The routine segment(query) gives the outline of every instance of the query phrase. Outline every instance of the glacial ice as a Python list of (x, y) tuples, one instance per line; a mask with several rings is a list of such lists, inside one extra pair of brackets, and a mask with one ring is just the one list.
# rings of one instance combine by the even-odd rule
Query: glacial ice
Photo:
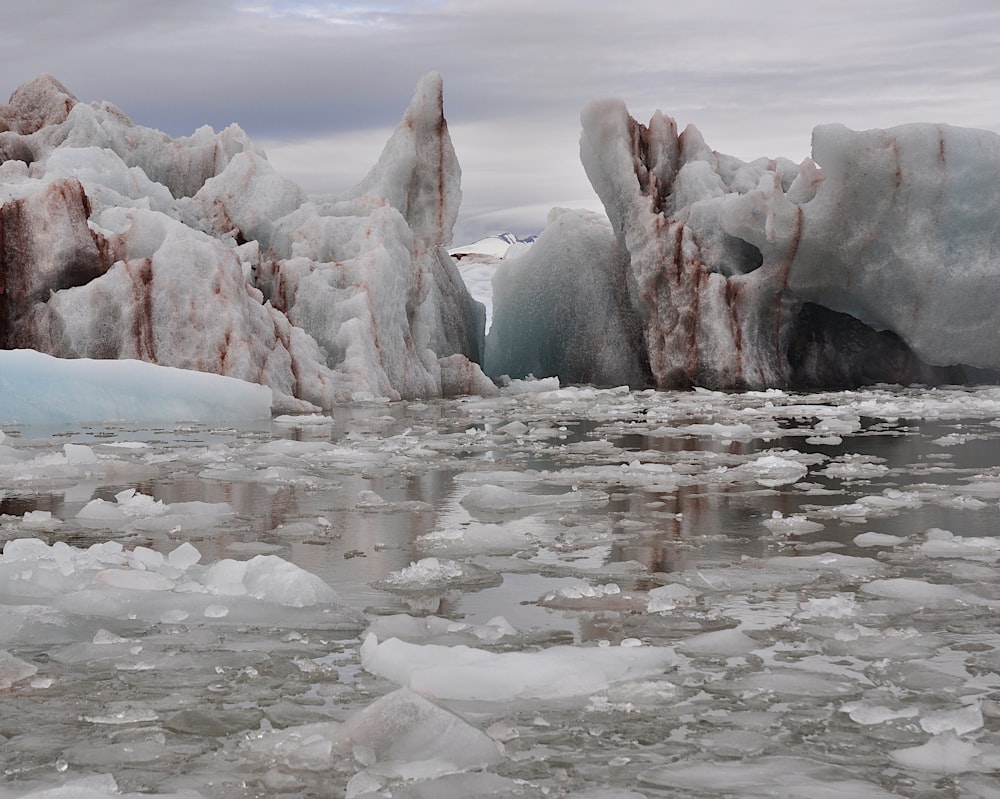
[[(204, 421), (265, 419), (271, 416), (272, 392), (266, 387), (224, 376), (184, 370), (132, 360), (59, 359), (31, 350), (0, 350), (0, 424), (42, 425), (119, 420), (137, 422)], [(66, 392), (66, 386), (72, 386), (72, 393)]]
[[(662, 116), (647, 130), (624, 121), (639, 152), (676, 143), (688, 160), (636, 167), (630, 153), (596, 182), (622, 189), (633, 174), (646, 188), (609, 206), (611, 224), (579, 212), (557, 211), (540, 241), (505, 256), (497, 271), (497, 334), (516, 326), (520, 342), (503, 356), (553, 377), (510, 381), (453, 403), (373, 401), (394, 396), (430, 397), (482, 380), (469, 358), (480, 324), (442, 254), (457, 204), (457, 165), (440, 132), (438, 82), (426, 80), (381, 161), (358, 189), (336, 198), (308, 198), (273, 171), (237, 128), (173, 141), (132, 125), (110, 106), (84, 106), (46, 79), (26, 86), (0, 112), (0, 170), (4, 220), (52, 213), (67, 239), (49, 252), (36, 228), (17, 246), (37, 256), (41, 281), (16, 288), (35, 310), (14, 327), (69, 309), (53, 296), (110, 290), (148, 257), (165, 275), (188, 255), (212, 274), (221, 258), (220, 294), (250, 302), (249, 328), (267, 320), (276, 343), (262, 386), (144, 364), (69, 362), (124, 370), (133, 405), (106, 410), (91, 389), (52, 373), (20, 407), (49, 404), (41, 418), (0, 414), (0, 736), (5, 781), (0, 796), (233, 795), (452, 797), (562, 796), (573, 799), (622, 799), (662, 793), (851, 796), (996, 795), (999, 646), (992, 624), (997, 608), (998, 388), (878, 388), (802, 394), (789, 390), (661, 392), (562, 386), (568, 375), (614, 384), (667, 379), (728, 387), (753, 383), (738, 371), (794, 365), (776, 385), (954, 376), (916, 365), (906, 347), (786, 292), (768, 320), (791, 320), (792, 350), (761, 353), (754, 335), (772, 335), (740, 314), (766, 299), (781, 236), (750, 247), (760, 229), (780, 233), (790, 204), (805, 210), (833, 185), (831, 164), (739, 163), (711, 153), (693, 131), (677, 137)], [(641, 294), (641, 309), (690, 333), (689, 305), (675, 321), (667, 298), (704, 302), (691, 361), (650, 360), (650, 318), (630, 317)], [(564, 298), (601, 310), (562, 328), (542, 312), (562, 281)], [(646, 257), (664, 243), (655, 226), (680, 237), (679, 273), (655, 276)], [(850, 243), (849, 257), (903, 252), (891, 213), (882, 244)], [(703, 297), (684, 293), (700, 268), (729, 258), (745, 269), (699, 276)], [(95, 320), (67, 315), (50, 340), (79, 336)], [(255, 362), (255, 350), (236, 341), (227, 362)], [(374, 367), (373, 330), (394, 341)], [(610, 274), (589, 255), (611, 252), (623, 272)], [(357, 309), (372, 300), (387, 310), (378, 320)], [(613, 161), (607, 152), (588, 155), (592, 172)], [(358, 400), (319, 414), (314, 407), (343, 397)], [(738, 329), (743, 353), (719, 345)], [(134, 332), (157, 348), (157, 326)], [(288, 413), (265, 423), (273, 398)], [(29, 373), (3, 367), (0, 380)], [(342, 361), (326, 360), (345, 341)]]
[(0, 115), (0, 221), (4, 244), (0, 259), (5, 287), (0, 303), (0, 347), (31, 348), (64, 358), (132, 359), (234, 377), (271, 387), (275, 410), (305, 411), (359, 396), (409, 398), (494, 390), (475, 363), (482, 360), (483, 310), (469, 295), (447, 250), (460, 199), (459, 169), (443, 118), (441, 77), (431, 73), (419, 83), (412, 103), (370, 175), (341, 196), (307, 198), (296, 185), (277, 175), (243, 131), (234, 125), (217, 134), (205, 127), (180, 140), (134, 124), (112, 104), (83, 104), (52, 77), (43, 76), (15, 91)]
[(711, 150), (693, 125), (679, 133), (675, 121), (657, 112), (646, 126), (633, 119), (619, 100), (593, 102), (582, 113), (581, 160), (612, 224), (582, 213), (556, 211), (529, 253), (504, 262), (496, 273), (494, 322), (487, 339), (487, 370), (494, 375), (558, 377), (565, 381), (641, 387), (745, 389), (858, 385), (877, 382), (932, 383), (995, 380), (1000, 363), (994, 311), (1000, 296), (1000, 189), (1000, 138), (994, 133), (927, 124), (859, 132), (835, 125), (818, 126), (813, 134), (813, 156), (797, 165), (785, 159), (760, 159), (747, 163)]
[(617, 263), (621, 257), (614, 235), (606, 220), (588, 212), (553, 209), (544, 232), (525, 253), (506, 257), (493, 278), (494, 317), (486, 349), (487, 369), (494, 375), (550, 377), (557, 375), (562, 382), (607, 385), (642, 385), (650, 381), (641, 361), (641, 328), (631, 311), (625, 284), (618, 278)]

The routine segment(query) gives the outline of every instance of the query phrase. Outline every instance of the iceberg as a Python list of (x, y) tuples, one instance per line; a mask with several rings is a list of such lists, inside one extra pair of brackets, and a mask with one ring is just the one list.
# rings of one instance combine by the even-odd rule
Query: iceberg
[(206, 127), (178, 140), (136, 124), (110, 103), (81, 103), (57, 80), (45, 75), (15, 90), (0, 116), (0, 349), (35, 349), (60, 358), (129, 359), (232, 377), (270, 387), (275, 411), (307, 412), (357, 397), (418, 398), (495, 390), (478, 366), (483, 351), (484, 309), (469, 295), (447, 250), (461, 197), (460, 172), (443, 114), (441, 76), (431, 73), (420, 81), (413, 100), (375, 167), (356, 187), (339, 196), (306, 197), (297, 185), (279, 176), (238, 125), (217, 133)]
[[(581, 161), (610, 219), (611, 234), (602, 220), (554, 215), (531, 253), (531, 262), (509, 262), (495, 277), (494, 321), (487, 344), (489, 373), (546, 377), (668, 389), (700, 386), (716, 389), (843, 387), (879, 382), (939, 383), (996, 380), (1000, 359), (995, 312), (1000, 294), (1000, 135), (925, 123), (857, 133), (837, 124), (815, 128), (812, 156), (801, 163), (763, 158), (748, 163), (711, 150), (693, 125), (679, 132), (675, 121), (657, 111), (647, 126), (635, 121), (620, 100), (592, 102), (582, 113)], [(555, 324), (542, 310), (569, 305), (578, 309), (567, 324)]]
[(547, 227), (531, 247), (502, 264), (493, 277), (493, 326), (487, 339), (486, 364), (493, 375), (550, 377), (557, 376), (566, 383), (589, 383), (609, 386), (646, 384), (651, 381), (643, 354), (642, 333), (623, 282), (615, 278), (623, 265), (615, 236), (606, 220), (590, 212), (556, 208), (550, 213)]
[(61, 359), (30, 350), (0, 350), (0, 425), (34, 425), (124, 420), (149, 423), (268, 419), (271, 415), (272, 391), (267, 387), (225, 376), (172, 368), (134, 360), (101, 361), (88, 359)]
[(309, 195), (277, 172), (239, 126), (177, 138), (136, 124), (110, 102), (84, 103), (46, 74), (18, 88), (0, 109), (0, 350), (31, 349), (64, 359), (130, 360), (231, 377), (270, 388), (274, 413), (312, 413), (344, 401), (497, 394), (496, 384), (528, 377), (607, 386), (730, 389), (846, 387), (876, 383), (995, 382), (1000, 375), (1000, 349), (994, 313), (1000, 298), (1000, 135), (927, 123), (857, 133), (837, 124), (815, 128), (812, 155), (799, 164), (777, 157), (746, 162), (710, 149), (698, 130), (658, 112), (644, 126), (617, 100), (594, 101), (582, 111), (581, 161), (607, 215), (557, 208), (531, 246), (507, 234), (457, 248), (451, 238), (461, 201), (461, 171), (444, 116), (442, 77), (432, 72), (418, 81), (413, 99), (373, 168), (355, 187), (335, 195)]

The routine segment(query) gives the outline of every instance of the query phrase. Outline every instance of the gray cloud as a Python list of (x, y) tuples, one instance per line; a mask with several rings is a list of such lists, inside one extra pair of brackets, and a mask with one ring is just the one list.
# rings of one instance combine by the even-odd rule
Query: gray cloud
[[(658, 108), (700, 128), (711, 146), (744, 158), (783, 155), (799, 160), (807, 154), (813, 125), (836, 120), (858, 129), (922, 120), (1000, 129), (1000, 112), (992, 101), (1000, 88), (1000, 7), (992, 0), (955, 0), (946, 6), (927, 0), (819, 0), (815, 2), (704, 0), (696, 4), (643, 0), (391, 0), (347, 3), (264, 0), (98, 0), (77, 4), (37, 0), (21, 5), (0, 30), (0, 95), (42, 72), (53, 73), (84, 100), (110, 99), (138, 122), (181, 136), (206, 123), (219, 128), (235, 121), (268, 146), (277, 164), (295, 151), (301, 169), (295, 174), (314, 190), (362, 177), (386, 130), (397, 122), (420, 75), (433, 68), (445, 76), (446, 108), (464, 171), (463, 235), (474, 235), (477, 225), (501, 226), (505, 208), (513, 219), (544, 219), (545, 204), (592, 200), (576, 156), (580, 110), (590, 99), (621, 96), (637, 118), (646, 119)], [(305, 140), (325, 159), (308, 169)]]

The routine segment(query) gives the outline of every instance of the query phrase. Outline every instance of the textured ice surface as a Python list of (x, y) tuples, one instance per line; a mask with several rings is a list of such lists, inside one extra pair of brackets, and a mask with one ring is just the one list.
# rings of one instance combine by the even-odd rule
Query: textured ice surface
[(0, 348), (31, 348), (64, 358), (131, 359), (234, 377), (271, 387), (276, 410), (306, 411), (355, 397), (420, 397), (494, 391), (474, 361), (483, 358), (483, 307), (471, 299), (447, 250), (461, 197), (460, 171), (444, 119), (441, 76), (430, 73), (417, 84), (415, 96), (373, 170), (343, 196), (307, 198), (297, 185), (275, 173), (264, 155), (236, 124), (216, 134), (208, 126), (177, 140), (136, 124), (109, 103), (84, 104), (48, 75), (22, 86), (0, 110), (0, 227), (4, 232)]
[(27, 424), (101, 422), (117, 419), (134, 422), (200, 421), (265, 419), (271, 415), (272, 392), (266, 387), (227, 377), (165, 367), (138, 361), (96, 361), (85, 359), (58, 359), (30, 350), (0, 350), (0, 424)]
[(5, 425), (0, 453), (0, 711), (5, 795), (51, 790), (218, 796), (543, 796), (617, 799), (630, 794), (868, 796), (990, 795), (996, 788), (1000, 640), (993, 630), (997, 606), (1000, 393), (994, 388), (876, 388), (847, 392), (642, 392), (562, 387), (550, 380), (518, 383), (498, 395), (444, 402), (360, 403), (263, 424), (168, 424), (43, 427)]
[[(630, 117), (622, 101), (601, 99), (582, 112), (581, 161), (611, 223), (587, 214), (556, 211), (529, 254), (499, 266), (495, 278), (494, 323), (488, 339), (487, 371), (517, 377), (558, 375), (565, 380), (666, 388), (701, 386), (729, 389), (861, 385), (879, 382), (964, 382), (968, 377), (963, 365), (996, 370), (1000, 365), (994, 310), (1000, 294), (1000, 264), (997, 259), (1000, 158), (1000, 138), (995, 133), (926, 124), (856, 132), (839, 125), (818, 126), (813, 135), (813, 155), (798, 165), (784, 159), (761, 158), (748, 163), (712, 150), (693, 125), (680, 132), (675, 121), (657, 111), (646, 126)], [(818, 430), (819, 438), (840, 435), (834, 430)], [(568, 315), (569, 307), (589, 309), (586, 314)]]
[(409, 687), (415, 691), (442, 699), (505, 702), (517, 700), (555, 700), (588, 695), (606, 689), (612, 684), (661, 674), (673, 665), (675, 658), (672, 648), (614, 647), (554, 647), (537, 652), (519, 653), (493, 653), (460, 645), (451, 647), (431, 644), (415, 645), (391, 639), (380, 643), (373, 635), (368, 635), (361, 649), (362, 665), (369, 671)]

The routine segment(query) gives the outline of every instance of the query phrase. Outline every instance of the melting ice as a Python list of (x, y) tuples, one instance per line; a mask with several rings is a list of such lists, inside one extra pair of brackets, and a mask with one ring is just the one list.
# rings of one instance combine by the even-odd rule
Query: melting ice
[(0, 447), (0, 720), (4, 797), (130, 795), (148, 791), (169, 796), (555, 796), (597, 799), (668, 796), (927, 796), (946, 786), (954, 795), (989, 796), (1000, 792), (1000, 638), (993, 623), (1000, 601), (995, 571), (1000, 472), (993, 455), (1000, 433), (1000, 390), (993, 388), (883, 388), (831, 393), (638, 392), (576, 388), (542, 381), (514, 384), (496, 398), (340, 406), (336, 411), (226, 427), (197, 422), (7, 425)]
[[(238, 127), (172, 140), (135, 124), (110, 103), (84, 105), (48, 76), (24, 85), (0, 111), (1, 252), (0, 344), (104, 361), (55, 362), (37, 352), (0, 352), (0, 797), (245, 796), (649, 798), (659, 796), (1000, 796), (1000, 636), (997, 632), (1000, 388), (948, 387), (793, 393), (782, 387), (969, 379), (964, 365), (996, 370), (996, 136), (927, 125), (856, 134), (833, 126), (817, 130), (815, 161), (738, 163), (658, 113), (645, 128), (613, 101), (585, 109), (582, 159), (610, 218), (556, 208), (537, 244), (477, 254), (463, 270), (495, 321), (485, 343), (483, 314), (446, 251), (460, 200), (459, 171), (443, 115), (441, 77), (427, 75), (373, 171), (343, 196), (310, 198), (277, 174)], [(738, 394), (564, 387), (560, 382), (762, 389)], [(500, 377), (501, 391), (479, 369), (483, 362)]]

